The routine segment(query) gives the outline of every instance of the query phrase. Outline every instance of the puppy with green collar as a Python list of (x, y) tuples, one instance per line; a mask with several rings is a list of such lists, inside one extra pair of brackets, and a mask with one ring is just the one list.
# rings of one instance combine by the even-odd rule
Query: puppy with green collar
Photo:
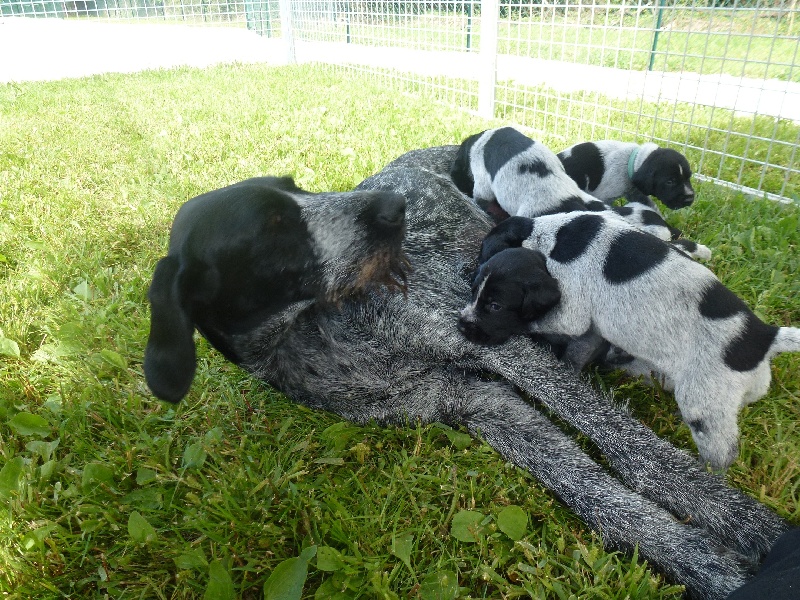
[(656, 198), (669, 208), (676, 210), (691, 205), (695, 198), (695, 193), (691, 183), (692, 170), (685, 156), (674, 149), (661, 147), (653, 143), (640, 144), (608, 140), (579, 143), (560, 152), (558, 156), (568, 174), (582, 190), (607, 203), (623, 197), (632, 202), (638, 202), (654, 206), (651, 196)]

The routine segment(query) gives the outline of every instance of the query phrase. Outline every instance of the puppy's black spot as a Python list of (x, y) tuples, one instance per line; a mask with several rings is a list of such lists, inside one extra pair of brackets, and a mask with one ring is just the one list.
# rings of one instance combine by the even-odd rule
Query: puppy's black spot
[(467, 137), (460, 145), (450, 171), (450, 175), (453, 182), (462, 193), (470, 197), (474, 196), (474, 178), (471, 167), (471, 156), (472, 148), (477, 140), (484, 132)]
[(562, 154), (558, 155), (567, 173), (578, 185), (582, 190), (591, 192), (599, 186), (605, 171), (604, 161), (599, 149), (594, 143), (586, 142), (574, 146), (569, 156), (565, 158)]
[(607, 210), (608, 206), (604, 203), (598, 200), (596, 201), (592, 201), (585, 204), (585, 209), (594, 212), (601, 212)]
[(642, 223), (647, 226), (655, 226), (668, 227), (666, 222), (659, 214), (654, 211), (650, 210), (645, 210), (641, 212)]
[(670, 249), (665, 243), (653, 236), (639, 231), (626, 231), (619, 236), (611, 243), (604, 263), (603, 272), (607, 281), (612, 284), (622, 284), (638, 277), (665, 261)]
[(509, 248), (517, 248), (522, 246), (523, 241), (532, 235), (533, 221), (527, 218), (515, 216), (504, 220), (492, 229), (482, 243), (478, 261), (479, 265), (485, 263), (493, 256), (498, 253)]
[(498, 171), (512, 158), (523, 152), (533, 145), (534, 141), (518, 131), (510, 127), (504, 127), (495, 131), (486, 143), (484, 147), (484, 161), (485, 167), (492, 180)]
[(530, 161), (520, 165), (519, 166), (518, 170), (520, 175), (530, 174), (534, 174), (540, 177), (545, 177), (553, 173), (552, 172), (543, 161)]
[(729, 318), (741, 313), (745, 315), (744, 327), (740, 333), (725, 349), (724, 359), (727, 366), (734, 370), (742, 372), (752, 370), (764, 359), (778, 332), (778, 328), (764, 323), (758, 319), (744, 302), (720, 282), (716, 281), (705, 290), (699, 306), (699, 312), (705, 317), (713, 320)]
[(765, 358), (778, 333), (778, 328), (764, 323), (748, 310), (744, 329), (740, 335), (728, 345), (725, 351), (724, 359), (727, 366), (736, 371), (744, 372), (756, 368)]
[(617, 214), (624, 217), (631, 216), (634, 212), (633, 208), (627, 205), (622, 206), (612, 206), (612, 210)]
[(586, 204), (584, 204), (583, 199), (578, 196), (571, 196), (562, 200), (552, 209), (543, 213), (540, 216), (556, 214), (562, 214), (572, 212), (585, 212), (587, 208)]
[(725, 319), (733, 316), (741, 312), (750, 312), (746, 304), (719, 281), (714, 281), (704, 292), (698, 307), (701, 315), (711, 320)]
[(688, 425), (693, 432), (701, 434), (705, 432), (705, 422), (699, 418), (694, 420), (688, 421)]
[(584, 253), (603, 227), (604, 222), (602, 217), (598, 215), (586, 214), (573, 219), (561, 227), (556, 234), (556, 242), (550, 255), (552, 259), (562, 263), (568, 263), (578, 258)]

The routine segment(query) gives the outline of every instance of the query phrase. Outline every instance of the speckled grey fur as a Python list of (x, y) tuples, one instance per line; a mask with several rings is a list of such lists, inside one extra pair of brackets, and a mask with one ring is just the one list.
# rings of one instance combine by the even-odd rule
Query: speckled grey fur
[[(358, 189), (394, 190), (408, 197), (405, 249), (412, 265), (406, 293), (372, 294), (368, 300), (344, 301), (337, 307), (305, 302), (281, 313), (233, 340), (243, 357), (243, 367), (304, 405), (331, 411), (351, 421), (402, 424), (416, 420), (462, 426), (494, 447), (506, 459), (529, 471), (601, 535), (606, 546), (630, 550), (637, 545), (639, 554), (673, 581), (685, 584), (693, 598), (721, 599), (743, 583), (786, 525), (768, 509), (697, 468), (694, 459), (663, 441), (635, 419), (613, 407), (544, 349), (522, 337), (501, 346), (486, 348), (468, 342), (457, 329), (458, 311), (469, 298), (469, 275), (482, 240), (491, 227), (487, 216), (455, 189), (440, 167), (447, 163), (452, 147), (415, 152), (363, 182)], [(514, 389), (519, 387), (593, 440), (620, 478), (613, 477), (581, 451), (575, 443)], [(302, 207), (310, 220), (319, 206), (346, 200), (346, 195), (319, 195)], [(506, 381), (486, 381), (479, 373), (500, 374)]]

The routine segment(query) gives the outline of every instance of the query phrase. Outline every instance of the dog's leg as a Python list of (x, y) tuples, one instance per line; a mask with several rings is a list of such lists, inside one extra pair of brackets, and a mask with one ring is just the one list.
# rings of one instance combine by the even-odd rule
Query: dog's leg
[[(571, 371), (556, 361), (555, 357), (521, 339), (513, 339), (502, 346), (478, 349), (477, 366), (504, 376), (510, 382), (539, 400), (549, 409), (590, 438), (607, 457), (612, 467), (627, 485), (681, 518), (706, 529), (724, 544), (759, 561), (787, 526), (782, 520), (763, 505), (725, 484), (724, 480), (704, 472), (693, 457), (659, 438), (647, 427), (621, 410), (614, 407), (577, 379)], [(519, 356), (527, 356), (527, 361), (520, 361)]]
[[(676, 521), (673, 516), (610, 476), (547, 418), (521, 399), (506, 383), (465, 380), (459, 371), (441, 390), (450, 397), (439, 400), (443, 407), (461, 406), (461, 414), (447, 415), (451, 424), (463, 424), (474, 434), (484, 439), (506, 459), (527, 470), (583, 519), (593, 529), (601, 534), (605, 545), (630, 551), (637, 546), (639, 554), (670, 578), (686, 585), (691, 597), (707, 599), (724, 598), (746, 580), (753, 565), (738, 554), (721, 547), (703, 530)], [(586, 394), (576, 394), (575, 399), (583, 398)]]
[(584, 334), (569, 341), (561, 359), (571, 365), (576, 372), (582, 371), (586, 365), (594, 361), (608, 350), (609, 343), (591, 329)]
[(178, 280), (180, 265), (175, 257), (168, 256), (158, 261), (154, 273), (148, 296), (151, 306), (151, 328), (144, 356), (144, 370), (147, 383), (154, 395), (161, 399), (176, 403), (187, 393), (193, 379), (196, 366), (195, 344), (193, 338), (194, 326), (183, 305)]
[(675, 386), (675, 398), (684, 421), (689, 427), (703, 462), (708, 463), (714, 471), (723, 472), (735, 461), (739, 453), (737, 415), (743, 402), (744, 390), (739, 387), (740, 382), (727, 380), (724, 373), (720, 376), (710, 378), (706, 375), (678, 380)]

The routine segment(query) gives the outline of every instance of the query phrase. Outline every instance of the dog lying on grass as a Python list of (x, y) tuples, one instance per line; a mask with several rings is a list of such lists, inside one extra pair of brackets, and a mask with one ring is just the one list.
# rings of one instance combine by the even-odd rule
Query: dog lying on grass
[(672, 209), (679, 209), (691, 205), (696, 197), (690, 180), (692, 173), (690, 166), (684, 155), (670, 148), (662, 148), (653, 143), (639, 144), (607, 140), (603, 141), (579, 143), (558, 153), (558, 157), (570, 178), (574, 180), (580, 189), (591, 194), (604, 202), (609, 203), (624, 196), (631, 202), (655, 206), (649, 196), (655, 197)]
[[(671, 580), (685, 584), (693, 597), (721, 599), (744, 582), (786, 525), (778, 517), (757, 502), (701, 471), (689, 455), (674, 448), (624, 412), (614, 408), (544, 349), (521, 336), (491, 349), (467, 341), (456, 328), (456, 314), (470, 293), (466, 273), (474, 267), (474, 258), (491, 225), (488, 217), (460, 193), (439, 166), (454, 156), (447, 148), (434, 148), (401, 158), (348, 193), (307, 194), (286, 180), (239, 184), (201, 196), (176, 217), (166, 263), (159, 262), (150, 292), (152, 307), (151, 332), (145, 357), (145, 374), (155, 394), (177, 402), (192, 378), (187, 364), (171, 365), (170, 345), (187, 346), (177, 353), (188, 356), (190, 327), (196, 327), (240, 367), (306, 406), (330, 411), (356, 423), (443, 422), (481, 437), (507, 460), (530, 472), (599, 533), (607, 546), (637, 552)], [(283, 279), (262, 297), (243, 280), (251, 273), (277, 274), (297, 263), (291, 243), (271, 243), (260, 238), (273, 235), (286, 239), (298, 234), (305, 262), (304, 276)], [(595, 442), (609, 467), (594, 463), (576, 443), (519, 394), (522, 389)], [(241, 308), (247, 304), (234, 318), (222, 318), (229, 303)], [(237, 252), (252, 245), (275, 247), (268, 252)], [(177, 341), (171, 341), (171, 319), (180, 323)], [(404, 221), (401, 209), (398, 193), (406, 199)], [(228, 219), (228, 205), (240, 217)]]
[(741, 300), (719, 282), (710, 270), (663, 242), (606, 213), (571, 213), (527, 219), (511, 218), (496, 226), (483, 243), (480, 259), (482, 263), (474, 283), (472, 301), (461, 313), (460, 327), (473, 341), (499, 343), (512, 331), (571, 337), (563, 356), (577, 371), (603, 351), (606, 341), (651, 368), (674, 392), (681, 414), (690, 429), (702, 459), (716, 470), (724, 470), (739, 456), (737, 416), (741, 407), (766, 395), (771, 380), (770, 359), (780, 352), (800, 351), (800, 329), (763, 324)]

